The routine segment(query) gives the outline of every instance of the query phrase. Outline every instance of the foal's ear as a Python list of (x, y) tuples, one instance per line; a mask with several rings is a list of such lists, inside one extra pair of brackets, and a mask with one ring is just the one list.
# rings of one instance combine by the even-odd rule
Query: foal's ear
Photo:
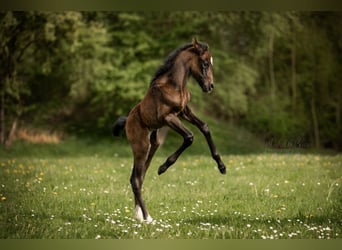
[(201, 55), (205, 52), (205, 48), (199, 43), (195, 37), (193, 37), (192, 40), (192, 44), (196, 52)]
[(200, 45), (195, 37), (193, 37), (192, 40), (192, 44), (195, 50), (200, 54), (202, 54), (202, 47), (201, 49)]
[(192, 44), (194, 48), (198, 49), (199, 47), (199, 45), (197, 40), (194, 36), (192, 39)]

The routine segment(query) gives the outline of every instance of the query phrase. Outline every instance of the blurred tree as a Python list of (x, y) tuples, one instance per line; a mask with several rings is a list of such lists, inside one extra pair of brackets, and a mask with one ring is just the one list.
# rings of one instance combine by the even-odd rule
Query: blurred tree
[(31, 92), (26, 83), (26, 79), (27, 75), (22, 72), (24, 72), (23, 65), (25, 65), (28, 55), (33, 49), (34, 43), (41, 38), (40, 33), (43, 28), (43, 24), (41, 21), (41, 16), (30, 12), (0, 12), (0, 64), (1, 62), (0, 75), (1, 105), (0, 116), (0, 143), (9, 145), (11, 143), (11, 139), (17, 126), (17, 122), (20, 115), (24, 112), (26, 107), (23, 104), (23, 95), (27, 95)]
[(144, 95), (155, 71), (170, 52), (195, 37), (209, 44), (214, 60), (214, 72), (217, 89), (207, 98), (193, 81), (188, 84), (192, 94), (192, 105), (196, 109), (226, 121), (243, 125), (259, 135), (284, 140), (288, 138), (305, 137), (318, 147), (342, 147), (341, 104), (342, 86), (339, 82), (341, 78), (342, 53), (342, 16), (340, 12), (221, 12), (177, 11), (173, 12), (0, 12), (0, 129), (0, 139), (2, 143), (9, 142), (19, 121), (38, 126), (52, 122), (77, 132), (99, 131), (108, 134), (109, 127), (116, 116), (126, 114)]
[[(311, 130), (313, 137), (313, 141), (316, 147), (320, 147), (322, 142), (324, 144), (329, 144), (338, 137), (339, 132), (334, 120), (328, 117), (334, 114), (333, 109), (336, 108), (334, 100), (337, 100), (340, 93), (339, 80), (335, 77), (339, 74), (341, 65), (338, 61), (340, 56), (333, 51), (337, 49), (333, 45), (336, 41), (336, 36), (329, 37), (327, 32), (330, 25), (334, 25), (328, 19), (332, 17), (326, 13), (309, 13), (303, 16), (303, 21), (306, 27), (301, 34), (301, 39), (299, 45), (301, 49), (300, 60), (298, 67), (300, 78), (298, 84), (300, 84), (302, 93), (302, 101), (309, 112), (307, 114), (312, 122)], [(324, 142), (321, 138), (324, 133)], [(336, 126), (333, 130), (334, 125)]]
[(71, 77), (74, 71), (74, 67), (71, 67), (76, 52), (78, 36), (78, 30), (82, 23), (82, 15), (77, 12), (65, 12), (61, 13), (47, 12), (0, 12), (1, 66), (0, 78), (1, 86), (1, 142), (9, 146), (13, 137), (19, 118), (26, 117), (29, 123), (35, 122), (35, 118), (46, 121), (44, 118), (52, 118), (54, 109), (62, 107), (61, 101), (69, 90)]

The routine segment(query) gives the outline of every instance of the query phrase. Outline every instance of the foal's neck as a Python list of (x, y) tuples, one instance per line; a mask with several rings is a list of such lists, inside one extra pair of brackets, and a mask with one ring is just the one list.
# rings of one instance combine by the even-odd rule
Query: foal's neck
[(191, 70), (190, 71), (190, 67), (191, 57), (190, 52), (186, 51), (180, 53), (183, 55), (179, 55), (174, 64), (172, 68), (172, 75), (171, 73), (172, 81), (172, 85), (173, 85), (178, 89), (184, 89), (186, 88), (186, 84), (189, 78)]

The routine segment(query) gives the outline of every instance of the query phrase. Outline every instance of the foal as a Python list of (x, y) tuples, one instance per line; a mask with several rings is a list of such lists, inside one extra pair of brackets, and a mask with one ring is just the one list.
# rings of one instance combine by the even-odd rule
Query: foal
[(132, 109), (127, 117), (121, 117), (114, 123), (112, 131), (114, 136), (118, 136), (121, 129), (125, 128), (127, 137), (132, 149), (134, 157), (134, 163), (130, 181), (135, 199), (135, 214), (137, 219), (149, 223), (152, 219), (147, 210), (141, 195), (141, 191), (144, 178), (152, 158), (156, 151), (159, 145), (158, 138), (158, 130), (164, 126), (168, 126), (182, 136), (184, 140), (181, 146), (171, 155), (167, 159), (158, 169), (158, 175), (162, 174), (174, 163), (184, 150), (192, 144), (193, 140), (193, 133), (183, 125), (179, 118), (180, 117), (197, 126), (204, 135), (208, 143), (213, 159), (217, 162), (218, 168), (222, 174), (226, 174), (226, 168), (215, 148), (209, 129), (206, 123), (197, 118), (188, 105), (190, 98), (190, 93), (186, 86), (187, 81), (190, 75), (194, 77), (204, 92), (210, 92), (214, 89), (213, 74), (213, 61), (207, 44), (193, 39), (191, 43), (185, 45), (177, 49), (168, 56), (164, 63), (157, 71), (143, 100)]

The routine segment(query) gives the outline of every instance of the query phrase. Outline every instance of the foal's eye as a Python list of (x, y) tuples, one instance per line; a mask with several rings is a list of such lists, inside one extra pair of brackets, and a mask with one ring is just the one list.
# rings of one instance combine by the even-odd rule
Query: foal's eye
[(203, 61), (203, 66), (204, 68), (208, 68), (209, 66), (209, 62), (206, 60)]

